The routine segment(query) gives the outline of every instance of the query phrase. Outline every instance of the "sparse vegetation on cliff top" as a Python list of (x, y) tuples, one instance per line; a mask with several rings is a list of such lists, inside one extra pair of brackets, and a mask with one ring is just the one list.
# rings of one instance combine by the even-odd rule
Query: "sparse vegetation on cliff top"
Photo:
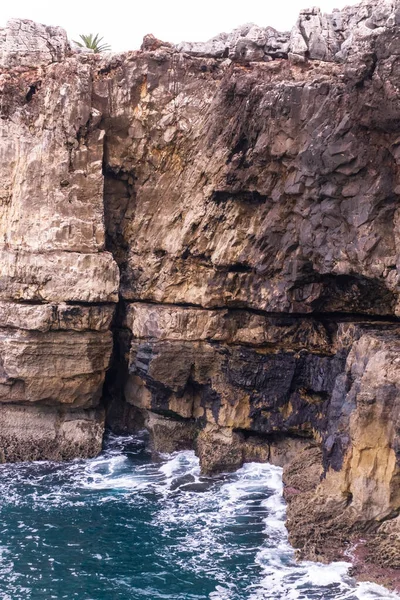
[(99, 37), (98, 32), (96, 35), (90, 34), (86, 35), (81, 33), (80, 37), (82, 41), (74, 41), (79, 47), (91, 49), (96, 53), (106, 52), (111, 50), (111, 46), (106, 43), (101, 43), (104, 37)]

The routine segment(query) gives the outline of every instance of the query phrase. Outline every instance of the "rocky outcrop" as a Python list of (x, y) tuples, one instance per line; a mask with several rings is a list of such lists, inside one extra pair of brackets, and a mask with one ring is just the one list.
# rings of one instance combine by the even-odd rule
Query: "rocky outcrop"
[[(339, 548), (352, 537), (355, 546), (365, 545), (368, 559), (386, 568), (399, 568), (398, 555), (398, 539), (392, 540), (391, 551), (382, 554), (376, 550), (388, 540), (381, 533), (390, 530), (385, 522), (397, 516), (399, 507), (399, 475), (398, 452), (399, 412), (399, 361), (398, 357), (399, 331), (398, 327), (360, 328), (348, 354), (344, 371), (336, 380), (327, 414), (327, 427), (322, 448), (322, 457), (320, 451), (312, 456), (306, 451), (287, 467), (285, 478), (292, 539), (295, 545), (302, 548), (307, 556), (331, 558), (338, 555)], [(304, 467), (309, 460), (312, 466), (306, 471), (317, 475), (303, 483)]]
[[(399, 459), (399, 218), (399, 6), (389, 1), (368, 2), (325, 16), (315, 9), (303, 12), (290, 35), (248, 25), (203, 45), (183, 44), (176, 48), (146, 35), (141, 51), (105, 57), (64, 49), (59, 58), (37, 53), (14, 69), (9, 47), (2, 45), (1, 98), (1, 133), (0, 310), (2, 459), (93, 455), (100, 447), (104, 408), (109, 426), (120, 432), (147, 425), (156, 451), (195, 447), (205, 474), (239, 467), (246, 460), (266, 460), (284, 466), (290, 536), (302, 556), (329, 560), (354, 545), (378, 568), (398, 569)], [(30, 421), (44, 432), (34, 445), (32, 428), (17, 425)], [(38, 32), (38, 26), (24, 23), (25, 32)], [(371, 550), (375, 543), (380, 547), (379, 560)]]
[[(392, 4), (384, 28), (371, 28), (365, 39), (354, 30), (351, 44), (337, 43), (335, 56), (316, 61), (304, 52), (304, 62), (292, 56), (266, 61), (252, 55), (247, 59), (179, 47), (179, 54), (162, 45), (148, 55), (114, 63), (113, 75), (106, 73), (107, 85), (99, 77), (96, 109), (107, 112), (105, 200), (108, 243), (121, 269), (121, 300), (115, 332), (121, 369), (110, 376), (108, 392), (113, 398), (113, 413), (122, 394), (125, 418), (146, 421), (158, 449), (195, 445), (205, 473), (237, 468), (244, 460), (261, 459), (285, 465), (289, 528), (294, 543), (305, 556), (329, 560), (370, 532), (372, 545), (399, 509), (396, 408), (398, 400), (399, 371), (394, 358), (398, 341), (398, 168), (397, 164), (398, 114), (394, 104), (398, 55)], [(372, 16), (366, 3), (346, 16), (364, 14)], [(381, 567), (396, 567), (395, 550)]]
[(64, 458), (97, 454), (101, 448), (104, 425), (104, 410), (99, 408), (104, 378), (112, 350), (112, 335), (109, 329), (118, 295), (118, 269), (110, 253), (105, 251), (102, 162), (104, 133), (97, 127), (101, 117), (93, 110), (91, 98), (92, 78), (91, 67), (72, 58), (65, 62), (69, 47), (64, 30), (13, 20), (0, 34), (1, 95), (0, 230), (0, 419), (1, 423), (0, 456), (1, 460), (25, 460), (37, 458)]
[(373, 46), (377, 38), (388, 29), (400, 24), (400, 9), (396, 0), (381, 0), (377, 5), (369, 0), (364, 0), (359, 4), (345, 8), (341, 11), (336, 9), (332, 14), (323, 14), (318, 7), (302, 10), (296, 24), (290, 32), (279, 32), (271, 27), (261, 27), (252, 23), (239, 27), (229, 34), (223, 33), (206, 42), (184, 42), (177, 45), (177, 50), (193, 56), (220, 58), (227, 58), (238, 61), (270, 61), (277, 58), (291, 58), (298, 61), (306, 59), (329, 61), (358, 61), (360, 66), (368, 53), (373, 52)]
[(25, 67), (36, 67), (62, 61), (70, 52), (70, 46), (65, 31), (60, 27), (52, 27), (36, 23), (28, 20), (12, 19), (7, 24), (6, 28), (0, 28), (0, 68)]

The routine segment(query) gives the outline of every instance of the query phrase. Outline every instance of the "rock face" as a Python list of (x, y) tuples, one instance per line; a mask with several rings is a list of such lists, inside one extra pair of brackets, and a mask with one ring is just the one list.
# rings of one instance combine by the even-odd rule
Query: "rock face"
[(0, 68), (23, 67), (36, 67), (62, 61), (70, 51), (70, 47), (65, 31), (59, 27), (50, 27), (27, 20), (13, 19), (7, 23), (7, 28), (0, 28)]
[(28, 21), (12, 21), (0, 34), (1, 95), (0, 148), (0, 255), (0, 419), (1, 423), (0, 456), (3, 460), (25, 460), (39, 458), (64, 458), (97, 454), (101, 448), (104, 425), (104, 410), (99, 408), (104, 378), (112, 350), (112, 335), (109, 329), (118, 293), (118, 269), (110, 253), (105, 251), (102, 160), (104, 132), (97, 127), (101, 117), (93, 109), (91, 99), (92, 78), (91, 67), (72, 58), (65, 62), (69, 47), (64, 30), (38, 25)]
[[(147, 425), (156, 451), (194, 447), (207, 474), (238, 467), (246, 460), (265, 460), (284, 466), (289, 529), (293, 543), (303, 556), (330, 560), (354, 543), (377, 568), (399, 568), (400, 344), (399, 248), (400, 140), (400, 49), (398, 1), (366, 2), (326, 16), (315, 9), (302, 12), (291, 34), (248, 25), (205, 44), (182, 44), (176, 48), (147, 35), (141, 51), (107, 57), (71, 52), (59, 30), (22, 22), (26, 35), (56, 37), (60, 54), (26, 53), (15, 68), (16, 22), (0, 34), (1, 123), (0, 312), (1, 381), (0, 386), (1, 456), (5, 459), (91, 455), (100, 449), (104, 408), (109, 426), (120, 432)], [(33, 444), (36, 429), (43, 432)]]
[(251, 23), (241, 26), (229, 34), (223, 33), (206, 42), (183, 42), (177, 46), (178, 51), (195, 56), (204, 56), (216, 58), (228, 58), (233, 60), (268, 61), (278, 58), (297, 57), (297, 60), (309, 59), (327, 61), (341, 61), (355, 58), (361, 65), (364, 58), (362, 54), (372, 52), (377, 38), (388, 29), (400, 24), (400, 9), (397, 0), (380, 0), (378, 4), (367, 0), (363, 0), (360, 4), (346, 8), (342, 11), (336, 10), (331, 14), (323, 14), (319, 8), (315, 7), (301, 11), (296, 24), (290, 32), (281, 33), (270, 27), (261, 27)]

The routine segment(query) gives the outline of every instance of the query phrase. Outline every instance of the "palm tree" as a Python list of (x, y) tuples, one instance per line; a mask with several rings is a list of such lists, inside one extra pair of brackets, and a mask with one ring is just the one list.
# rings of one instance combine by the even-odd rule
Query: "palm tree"
[(87, 47), (85, 48), (92, 49), (95, 53), (99, 53), (111, 50), (111, 46), (106, 43), (100, 44), (104, 37), (99, 37), (99, 33), (94, 36), (91, 34), (86, 35), (82, 33), (79, 37), (81, 38), (82, 42), (73, 40), (75, 44), (82, 48)]

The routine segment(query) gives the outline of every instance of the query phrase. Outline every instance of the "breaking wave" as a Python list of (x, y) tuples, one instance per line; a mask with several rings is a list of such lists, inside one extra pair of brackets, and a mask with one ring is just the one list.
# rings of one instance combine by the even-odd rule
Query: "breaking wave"
[(85, 600), (205, 600), (391, 600), (400, 598), (375, 584), (358, 584), (348, 575), (349, 563), (325, 565), (308, 562), (296, 563), (285, 530), (285, 507), (282, 497), (282, 474), (280, 468), (265, 464), (247, 464), (235, 473), (213, 478), (200, 477), (198, 461), (193, 452), (181, 452), (156, 458), (149, 452), (144, 435), (109, 438), (102, 456), (91, 460), (78, 460), (67, 463), (44, 462), (29, 464), (5, 465), (0, 467), (0, 600), (74, 599)]

